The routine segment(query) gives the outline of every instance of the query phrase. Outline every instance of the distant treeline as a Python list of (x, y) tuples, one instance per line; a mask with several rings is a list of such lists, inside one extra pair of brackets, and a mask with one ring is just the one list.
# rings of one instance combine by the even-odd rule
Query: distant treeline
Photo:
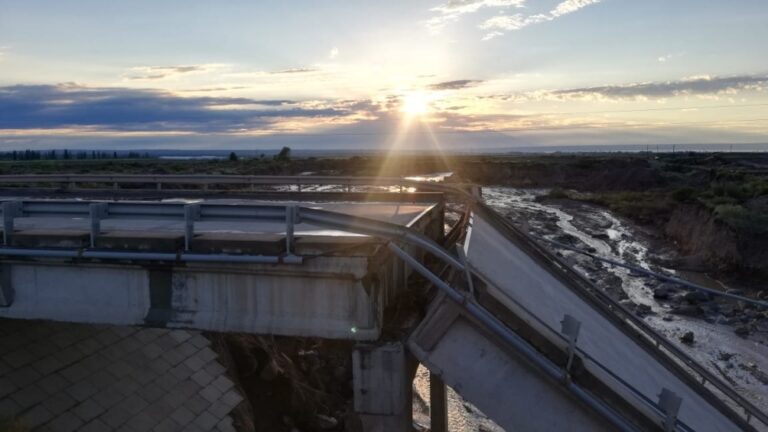
[(29, 149), (21, 151), (13, 151), (0, 153), (0, 160), (28, 161), (35, 160), (86, 160), (90, 159), (94, 160), (115, 159), (147, 159), (152, 157), (148, 153), (132, 152), (77, 151), (63, 150), (38, 151)]

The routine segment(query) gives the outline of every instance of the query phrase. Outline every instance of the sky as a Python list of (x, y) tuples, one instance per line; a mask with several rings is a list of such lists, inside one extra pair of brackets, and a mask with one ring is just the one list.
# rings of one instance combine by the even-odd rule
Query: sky
[(273, 149), (287, 145), (296, 149), (319, 150), (484, 151), (540, 146), (768, 143), (768, 2), (762, 0), (442, 0), (372, 1), (322, 0), (204, 1), (0, 0), (0, 150), (68, 148), (89, 149)]

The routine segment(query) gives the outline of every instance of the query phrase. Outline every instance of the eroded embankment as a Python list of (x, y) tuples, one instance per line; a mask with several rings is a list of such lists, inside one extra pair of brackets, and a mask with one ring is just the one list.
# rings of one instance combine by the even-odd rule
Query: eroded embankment
[(675, 243), (680, 253), (686, 256), (683, 260), (679, 260), (674, 264), (680, 269), (703, 270), (714, 268), (721, 272), (729, 272), (740, 271), (761, 273), (768, 271), (768, 239), (763, 236), (746, 236), (738, 233), (720, 221), (709, 211), (697, 205), (688, 204), (678, 206), (673, 210), (669, 219), (663, 226), (663, 233)]
[(210, 334), (217, 351), (227, 359), (226, 367), (246, 397), (244, 412), (235, 415), (239, 431), (273, 431), (298, 432), (321, 431), (356, 431), (360, 429), (352, 410), (352, 354), (353, 342), (311, 338), (279, 337), (238, 334)]

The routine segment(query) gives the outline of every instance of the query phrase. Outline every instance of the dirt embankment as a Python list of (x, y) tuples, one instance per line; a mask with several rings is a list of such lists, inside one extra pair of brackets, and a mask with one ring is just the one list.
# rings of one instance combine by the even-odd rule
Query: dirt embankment
[(695, 205), (682, 205), (674, 209), (669, 220), (663, 226), (664, 235), (673, 241), (679, 250), (686, 258), (679, 263), (682, 268), (688, 267), (693, 270), (699, 270), (710, 264), (721, 271), (728, 271), (738, 268), (743, 259), (736, 234), (726, 226), (716, 220), (710, 212)]
[(678, 205), (673, 211), (670, 218), (663, 226), (664, 235), (673, 241), (681, 253), (687, 256), (681, 263), (681, 267), (690, 267), (694, 269), (710, 268), (722, 272), (728, 272), (739, 271), (751, 273), (768, 273), (768, 239), (763, 237), (739, 235), (732, 229), (720, 221), (708, 210), (694, 204)]
[(359, 421), (352, 411), (352, 342), (328, 340), (313, 338), (273, 337), (239, 334), (209, 334), (221, 358), (227, 359), (226, 363), (230, 376), (234, 377), (246, 398), (236, 413), (237, 430), (250, 431), (299, 432), (321, 431), (326, 432), (354, 431), (359, 430)]

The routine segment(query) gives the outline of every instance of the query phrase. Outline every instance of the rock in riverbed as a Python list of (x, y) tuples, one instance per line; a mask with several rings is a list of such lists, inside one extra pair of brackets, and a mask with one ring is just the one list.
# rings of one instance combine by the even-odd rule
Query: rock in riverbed
[(680, 341), (684, 343), (689, 345), (693, 344), (694, 340), (694, 333), (691, 331), (689, 331), (685, 333), (680, 337)]
[(661, 284), (653, 290), (653, 297), (656, 299), (666, 300), (671, 298), (677, 291), (677, 290), (672, 284), (664, 283)]
[(741, 326), (737, 326), (734, 330), (736, 334), (740, 336), (745, 337), (750, 334), (750, 329), (748, 325), (739, 325)]

